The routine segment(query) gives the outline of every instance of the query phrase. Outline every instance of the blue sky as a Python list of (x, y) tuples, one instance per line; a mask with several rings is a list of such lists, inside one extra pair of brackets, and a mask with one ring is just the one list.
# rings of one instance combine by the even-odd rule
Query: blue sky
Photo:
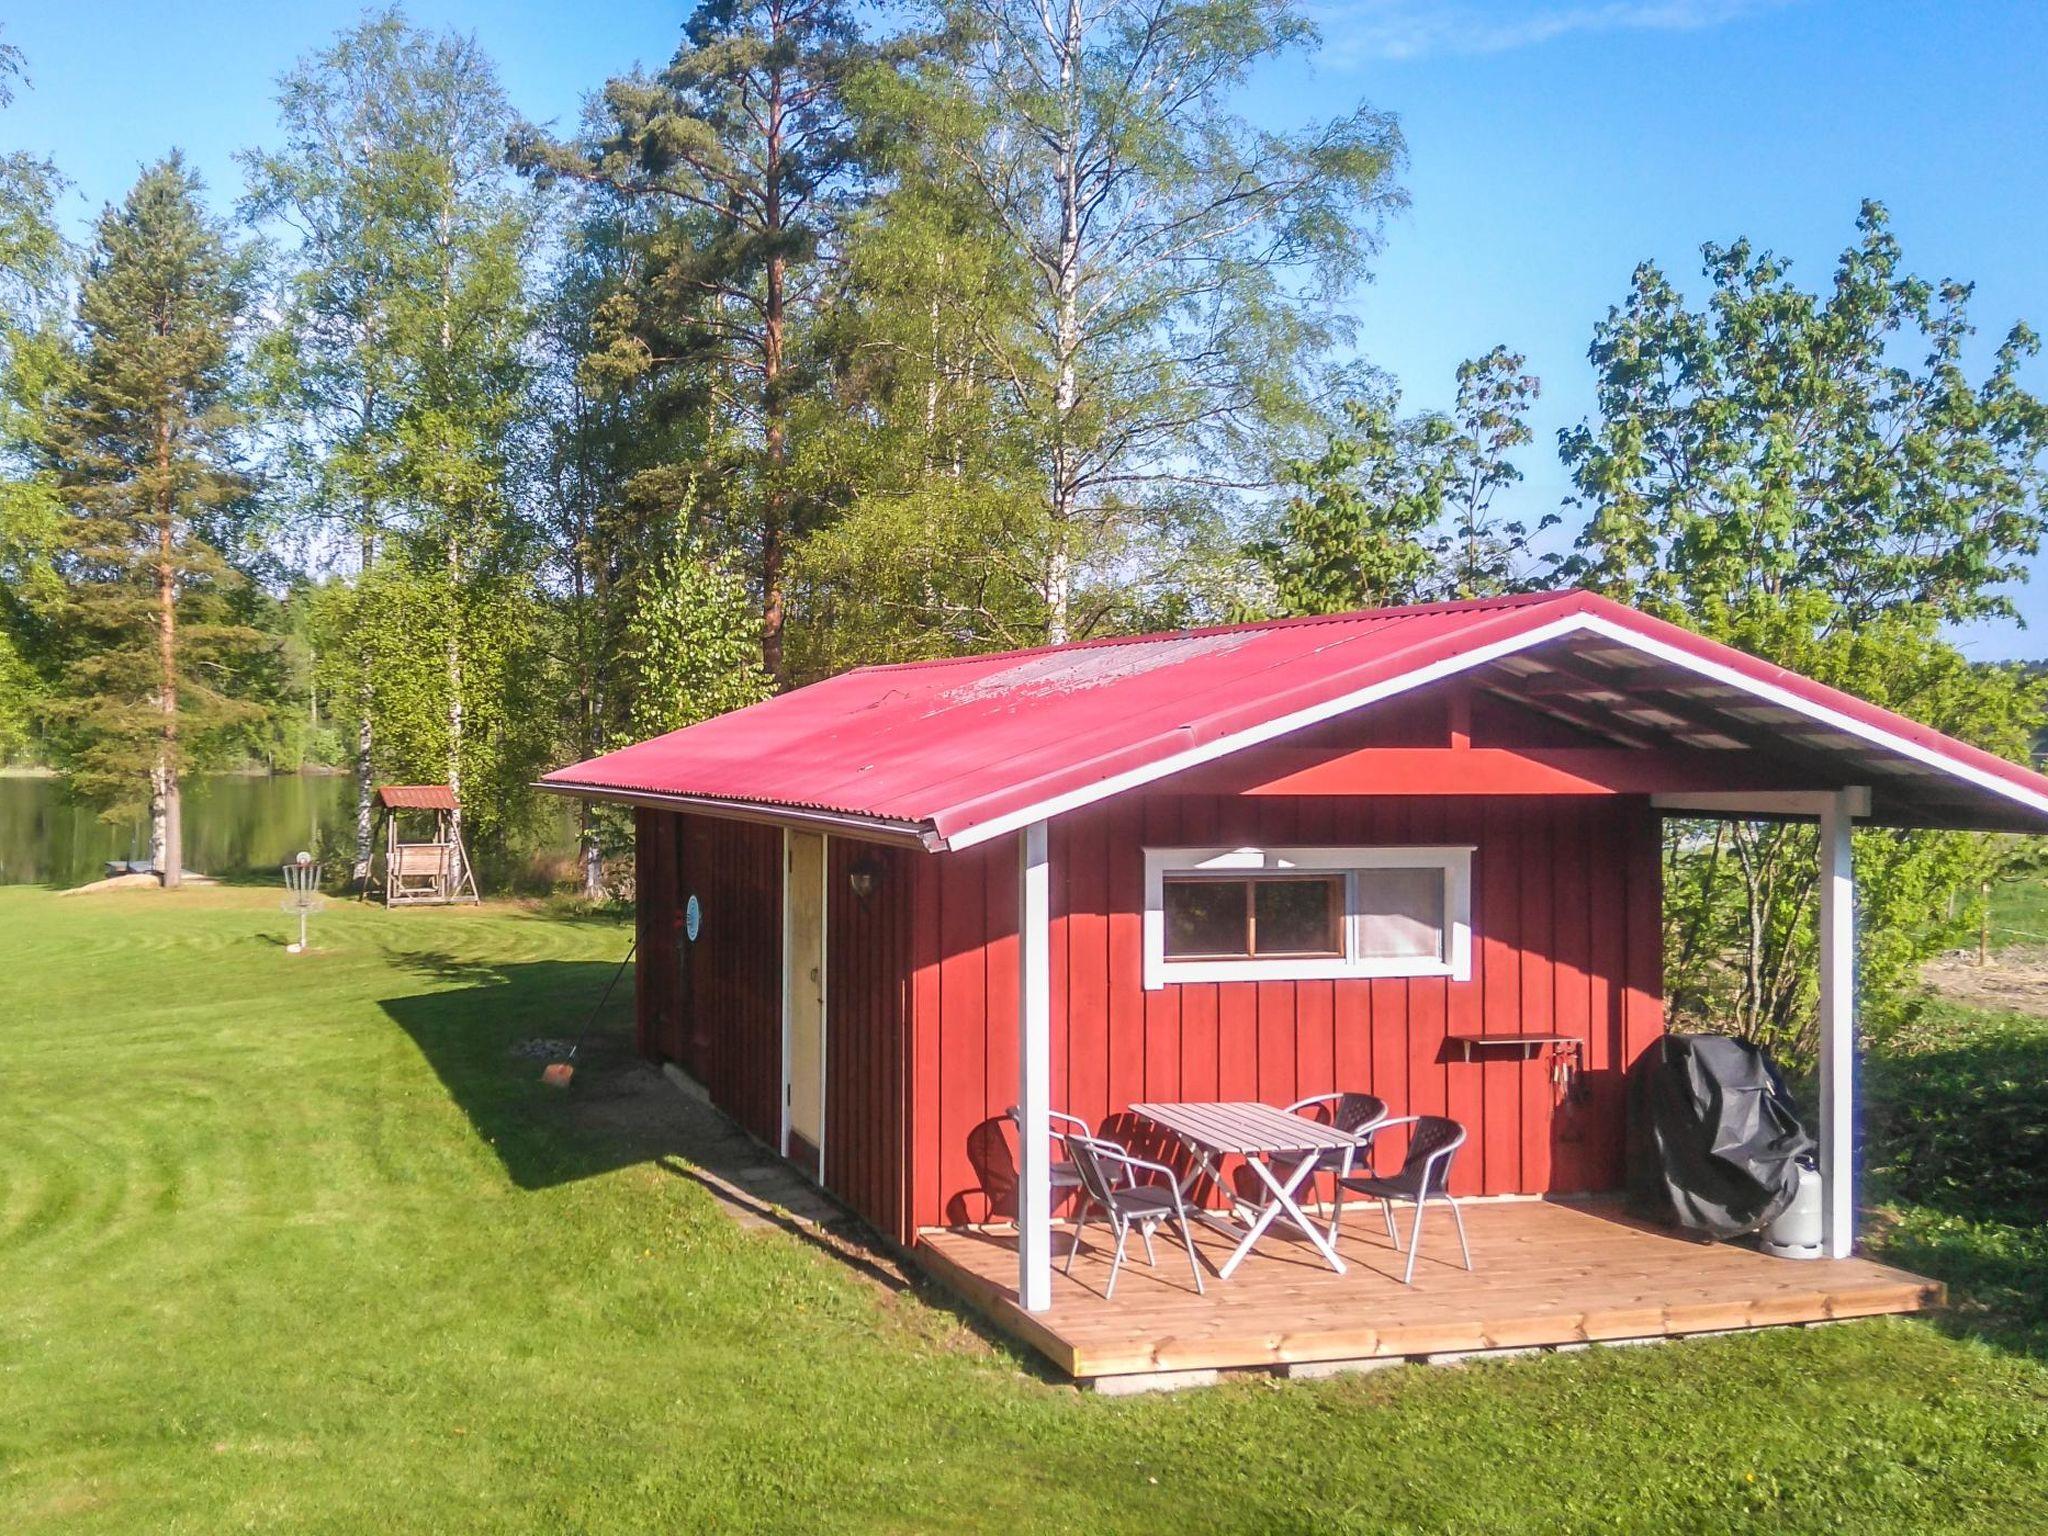
[[(1699, 243), (1743, 234), (1790, 257), (1809, 283), (1823, 284), (1865, 195), (1886, 201), (1915, 271), (1973, 279), (1984, 353), (2019, 316), (2048, 331), (2048, 104), (2039, 69), (2048, 52), (2048, 4), (1918, 4), (1873, 0), (1313, 0), (1326, 43), (1316, 62), (1262, 79), (1249, 106), (1272, 123), (1336, 114), (1363, 98), (1400, 116), (1410, 146), (1410, 208), (1391, 225), (1373, 286), (1356, 300), (1366, 355), (1401, 379), (1411, 406), (1448, 405), (1455, 364), (1502, 341), (1527, 354), (1546, 385), (1520, 505), (1531, 513), (1554, 507), (1565, 488), (1550, 445), (1591, 404), (1585, 350), (1594, 325), (1645, 257), (1694, 285)], [(79, 227), (155, 156), (181, 145), (225, 201), (237, 187), (233, 150), (270, 138), (274, 79), (358, 10), (295, 0), (94, 1), (10, 6), (4, 35), (26, 53), (32, 85), (0, 119), (0, 145), (51, 154), (76, 185), (71, 209)], [(686, 6), (625, 0), (578, 6), (555, 0), (421, 0), (408, 8), (416, 22), (473, 30), (498, 62), (513, 101), (533, 118), (572, 123), (580, 95), (635, 62), (659, 63), (672, 51)], [(1961, 637), (1980, 658), (2048, 655), (2048, 560), (2041, 580), (2018, 595), (2032, 629), (1983, 625)], [(2048, 391), (2048, 368), (2034, 367), (2033, 387)]]

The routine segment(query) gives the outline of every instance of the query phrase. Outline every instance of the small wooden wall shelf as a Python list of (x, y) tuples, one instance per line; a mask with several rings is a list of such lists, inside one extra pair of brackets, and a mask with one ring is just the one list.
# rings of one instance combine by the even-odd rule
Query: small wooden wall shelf
[(1463, 1034), (1446, 1036), (1446, 1042), (1459, 1061), (1468, 1062), (1477, 1059), (1480, 1051), (1513, 1051), (1526, 1060), (1545, 1053), (1583, 1055), (1584, 1042), (1577, 1037), (1544, 1033), (1501, 1033), (1476, 1035)]

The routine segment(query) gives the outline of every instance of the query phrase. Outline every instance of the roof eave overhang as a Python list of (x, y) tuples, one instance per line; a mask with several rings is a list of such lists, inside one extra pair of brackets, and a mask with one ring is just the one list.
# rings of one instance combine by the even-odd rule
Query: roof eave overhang
[[(2048, 795), (1870, 721), (1849, 714), (1596, 611), (1581, 609), (1545, 623), (1488, 641), (1236, 731), (1228, 732), (1143, 765), (1108, 773), (1095, 782), (1017, 807), (1006, 794), (981, 817), (971, 803), (935, 817), (938, 842), (927, 846), (967, 849), (1058, 815), (1137, 788), (1392, 697), (1481, 667), (1501, 658), (1576, 635), (1591, 634), (1741, 690), (1965, 782), (2038, 823), (2036, 830), (2048, 833)], [(2013, 821), (2003, 814), (1985, 818), (1978, 830), (2012, 831)]]
[(832, 834), (928, 852), (943, 851), (949, 844), (928, 824), (768, 802), (654, 791), (541, 779), (532, 786), (542, 791), (589, 800)]

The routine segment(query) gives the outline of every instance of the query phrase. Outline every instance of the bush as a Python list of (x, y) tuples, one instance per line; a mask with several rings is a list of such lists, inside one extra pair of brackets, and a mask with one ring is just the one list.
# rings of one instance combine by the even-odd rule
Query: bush
[(1864, 1064), (1865, 1154), (1875, 1194), (1966, 1218), (2033, 1225), (2048, 1206), (2048, 1019), (1934, 1004), (1912, 1026), (1868, 1053)]

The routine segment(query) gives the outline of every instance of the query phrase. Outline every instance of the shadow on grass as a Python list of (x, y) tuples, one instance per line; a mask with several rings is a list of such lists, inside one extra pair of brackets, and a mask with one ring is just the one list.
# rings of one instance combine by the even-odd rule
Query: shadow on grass
[(413, 955), (396, 958), (443, 985), (440, 989), (380, 1001), (380, 1006), (413, 1040), (448, 1092), (521, 1188), (544, 1188), (687, 1152), (673, 1089), (632, 1053), (629, 980), (621, 980), (578, 1053), (574, 1083), (567, 1091), (548, 1088), (539, 1081), (546, 1059), (520, 1050), (534, 1040), (573, 1042), (618, 966), (610, 961), (550, 961), (495, 965), (466, 962), (447, 955)]

